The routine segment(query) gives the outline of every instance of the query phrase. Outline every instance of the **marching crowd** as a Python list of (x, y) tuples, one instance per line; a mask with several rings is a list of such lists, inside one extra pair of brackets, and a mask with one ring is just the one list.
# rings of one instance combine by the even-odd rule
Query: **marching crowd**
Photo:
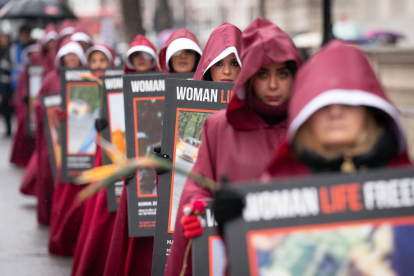
[[(218, 182), (225, 176), (234, 185), (246, 180), (282, 178), (328, 172), (350, 173), (375, 168), (410, 165), (401, 118), (397, 110), (388, 99), (364, 53), (354, 46), (338, 40), (331, 41), (304, 64), (297, 49), (289, 36), (272, 22), (257, 17), (243, 32), (232, 24), (223, 23), (212, 32), (203, 51), (192, 31), (181, 29), (174, 31), (159, 52), (144, 35), (136, 35), (125, 56), (125, 74), (160, 71), (165, 74), (194, 72), (194, 80), (234, 83), (234, 94), (227, 108), (209, 116), (203, 127), (203, 136), (197, 159), (192, 171)], [(38, 197), (37, 215), (39, 223), (50, 226), (49, 253), (58, 256), (74, 256), (72, 275), (151, 275), (154, 237), (129, 238), (128, 226), (126, 188), (122, 191), (118, 212), (108, 212), (105, 188), (81, 204), (74, 199), (84, 186), (61, 182), (59, 170), (55, 180), (52, 175), (44, 130), (44, 110), (38, 99), (35, 103), (37, 129), (34, 138), (26, 136), (27, 88), (27, 65), (43, 65), (44, 76), (38, 97), (60, 93), (61, 88), (59, 71), (64, 68), (106, 69), (114, 66), (115, 55), (113, 49), (103, 44), (93, 44), (92, 39), (84, 29), (70, 21), (64, 21), (58, 30), (53, 24), (47, 26), (45, 35), (36, 45), (25, 50), (25, 68), (20, 75), (15, 96), (15, 105), (18, 127), (14, 140), (11, 162), (26, 169), (20, 188), (21, 193)], [(220, 226), (233, 218), (230, 209), (238, 208), (221, 189), (215, 194), (192, 180), (187, 180), (180, 201), (171, 250), (164, 275), (192, 275), (191, 254), (184, 260), (189, 239), (203, 235), (203, 224), (196, 216), (184, 210), (194, 201), (215, 198), (215, 217)], [(410, 260), (414, 259), (412, 227), (398, 226), (394, 228), (398, 257), (392, 255), (390, 267), (398, 275), (410, 275)], [(102, 152), (98, 145), (93, 166), (102, 166)], [(361, 268), (355, 268), (357, 275), (372, 275)], [(60, 120), (66, 117), (66, 110), (60, 110), (56, 115)], [(103, 130), (97, 122), (97, 131)], [(182, 272), (185, 260), (188, 264)]]

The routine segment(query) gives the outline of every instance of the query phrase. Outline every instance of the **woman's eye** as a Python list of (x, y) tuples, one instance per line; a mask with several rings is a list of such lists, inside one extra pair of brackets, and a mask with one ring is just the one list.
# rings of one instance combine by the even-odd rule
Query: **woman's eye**
[(233, 61), (231, 64), (231, 66), (234, 66), (239, 67), (239, 63), (237, 61)]
[(223, 66), (223, 62), (221, 61), (217, 61), (219, 62), (215, 63), (215, 66)]
[(278, 73), (279, 78), (286, 78), (288, 76), (288, 72), (284, 71), (282, 71)]
[(258, 72), (258, 77), (262, 78), (266, 78), (267, 77), (267, 73), (265, 72)]

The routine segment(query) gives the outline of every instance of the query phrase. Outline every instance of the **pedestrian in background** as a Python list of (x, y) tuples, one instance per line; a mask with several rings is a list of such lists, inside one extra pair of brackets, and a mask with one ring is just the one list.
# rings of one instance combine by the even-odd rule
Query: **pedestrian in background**
[(6, 34), (1, 34), (0, 37), (0, 114), (4, 117), (6, 124), (6, 131), (5, 136), (10, 138), (11, 134), (11, 118), (13, 111), (13, 91), (11, 88), (11, 70), (12, 68), (10, 58), (10, 37)]

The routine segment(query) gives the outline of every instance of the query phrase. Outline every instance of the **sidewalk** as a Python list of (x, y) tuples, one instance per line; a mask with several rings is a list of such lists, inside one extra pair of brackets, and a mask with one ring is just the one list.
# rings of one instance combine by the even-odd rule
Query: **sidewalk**
[(61, 258), (53, 257), (48, 254), (48, 241), (49, 231), (48, 227), (42, 226), (37, 223), (36, 210), (37, 198), (25, 196), (19, 192), (19, 187), (24, 170), (14, 167), (9, 163), (9, 159), (12, 143), (10, 138), (2, 138), (3, 130), (3, 118), (0, 118), (0, 207), (0, 275), (9, 276), (21, 276), (32, 275), (51, 276), (70, 275), (72, 262), (72, 258)]

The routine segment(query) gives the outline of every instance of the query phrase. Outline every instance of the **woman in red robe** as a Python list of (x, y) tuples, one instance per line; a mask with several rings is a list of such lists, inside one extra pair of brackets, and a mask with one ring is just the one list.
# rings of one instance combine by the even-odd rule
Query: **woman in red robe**
[[(31, 65), (41, 65), (42, 61), (39, 55), (40, 49), (40, 44), (35, 44), (26, 47), (22, 54), (25, 65), (25, 68), (20, 75), (15, 97), (15, 108), (17, 120), (17, 131), (14, 137), (12, 151), (10, 159), (10, 162), (18, 166), (23, 167), (27, 166), (34, 150), (34, 137), (27, 135), (28, 128), (27, 123), (27, 117), (29, 96), (27, 89), (27, 68)], [(25, 188), (21, 190), (24, 194), (30, 195), (34, 195), (34, 191), (30, 188), (34, 186), (26, 185), (27, 189)]]
[(61, 89), (60, 82), (60, 76), (59, 69), (63, 68), (76, 68), (82, 65), (86, 65), (86, 61), (83, 50), (79, 44), (67, 38), (62, 42), (56, 57), (55, 62), (56, 69), (48, 73), (48, 74), (44, 79), (35, 104), (37, 123), (37, 127), (35, 141), (35, 151), (37, 151), (38, 157), (36, 172), (35, 184), (36, 194), (38, 198), (38, 219), (39, 223), (48, 225), (50, 221), (52, 201), (53, 200), (54, 180), (52, 176), (47, 147), (43, 126), (43, 120), (44, 110), (40, 102), (40, 97), (48, 95), (59, 94)]
[[(153, 237), (135, 238), (130, 238), (128, 231), (127, 196), (126, 186), (124, 186), (116, 215), (115, 222), (105, 267), (103, 274), (94, 273), (90, 275), (150, 275), (152, 262), (152, 255)], [(156, 52), (155, 48), (149, 40), (144, 35), (137, 35), (131, 43), (125, 57), (125, 73), (134, 73), (154, 71), (158, 71), (156, 59)]]
[[(366, 56), (357, 48), (339, 41), (332, 41), (307, 62), (299, 72), (296, 79), (289, 108), (288, 126), (286, 141), (275, 156), (263, 178), (285, 178), (291, 176), (304, 176), (313, 174), (334, 172), (351, 173), (387, 167), (411, 166), (407, 154), (407, 146), (400, 114), (387, 97), (374, 73)], [(414, 252), (414, 226), (393, 226), (391, 230), (392, 250), (385, 250), (390, 247), (375, 248), (376, 241), (371, 243), (364, 254), (359, 254), (357, 258), (350, 257), (350, 266), (353, 275), (374, 275), (375, 268), (385, 275), (411, 275), (413, 270)]]
[[(116, 212), (108, 212), (106, 189), (103, 189), (96, 195), (90, 198), (86, 201), (84, 214), (74, 252), (74, 260), (72, 268), (72, 275), (102, 275), (104, 269), (115, 220)], [(115, 54), (112, 48), (102, 44), (98, 44), (89, 48), (86, 55), (90, 69), (105, 69), (109, 67), (114, 67)], [(94, 167), (102, 166), (102, 153), (101, 148), (97, 145), (95, 157)]]
[(195, 72), (201, 57), (202, 51), (200, 47), (197, 39), (195, 35), (186, 29), (180, 29), (173, 32), (167, 40), (161, 50), (159, 54), (159, 60), (162, 72), (165, 74), (170, 73), (184, 73)]
[[(233, 90), (235, 92), (227, 109), (218, 112), (210, 116), (204, 123), (202, 141), (199, 151), (198, 158), (192, 170), (194, 172), (219, 182), (222, 177), (227, 177), (231, 182), (254, 179), (260, 177), (279, 145), (285, 132), (286, 124), (287, 108), (291, 87), (296, 70), (302, 63), (299, 53), (288, 35), (271, 22), (264, 19), (258, 18), (252, 22), (242, 35), (242, 41), (241, 62), (243, 66), (239, 74)], [(188, 217), (182, 212), (184, 205), (190, 204), (196, 199), (206, 199), (214, 197), (212, 192), (191, 180), (187, 180), (182, 193), (177, 215), (170, 255), (167, 262), (166, 275), (180, 275), (184, 262), (188, 262), (185, 275), (192, 275), (192, 261), (190, 252), (186, 261), (184, 255), (189, 239), (198, 235), (202, 234), (201, 223), (191, 228), (186, 223)]]
[[(50, 71), (54, 70), (55, 66), (54, 64), (56, 53), (57, 41), (58, 35), (56, 30), (56, 26), (52, 23), (47, 25), (45, 31), (45, 35), (41, 41), (41, 50), (40, 55), (36, 55), (33, 60), (30, 61), (34, 63), (33, 65), (43, 65), (43, 76), (46, 76)], [(33, 139), (33, 150), (27, 149), (24, 154), (30, 153), (30, 157), (25, 174), (21, 183), (20, 190), (23, 194), (30, 195), (35, 195), (35, 191), (34, 187), (37, 164), (38, 156), (37, 158), (37, 153), (34, 149), (34, 137)], [(18, 95), (22, 95), (26, 96), (27, 92), (26, 89), (27, 85), (26, 81), (27, 75), (26, 69), (20, 77), (18, 88)], [(18, 119), (18, 133), (21, 126), (22, 128), (27, 126), (20, 125), (20, 121)], [(20, 96), (16, 97), (17, 101), (20, 101)], [(20, 150), (20, 146), (19, 149), (16, 149), (16, 154)], [(12, 158), (13, 160), (14, 152), (13, 150)], [(23, 117), (23, 115), (19, 115)]]

